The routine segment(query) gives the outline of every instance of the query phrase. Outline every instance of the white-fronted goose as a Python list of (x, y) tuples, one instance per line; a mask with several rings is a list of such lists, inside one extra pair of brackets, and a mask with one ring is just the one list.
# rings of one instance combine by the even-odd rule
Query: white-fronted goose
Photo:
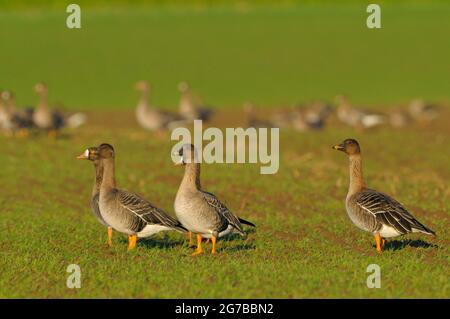
[(132, 249), (136, 246), (137, 238), (148, 237), (161, 231), (171, 230), (175, 230), (186, 233), (186, 229), (175, 219), (140, 196), (117, 188), (115, 178), (115, 153), (113, 147), (108, 144), (101, 144), (98, 148), (98, 152), (103, 168), (103, 177), (100, 189), (99, 204), (100, 212), (105, 222), (118, 232), (128, 234), (129, 241), (128, 248)]
[(204, 105), (199, 97), (192, 92), (187, 82), (181, 82), (178, 84), (178, 88), (181, 94), (179, 105), (179, 113), (185, 120), (190, 121), (198, 120), (207, 121), (210, 119), (213, 113), (209, 107)]
[(389, 238), (415, 232), (424, 233), (430, 235), (435, 235), (434, 232), (422, 224), (398, 202), (390, 196), (372, 189), (367, 188), (366, 184), (363, 178), (361, 154), (360, 147), (357, 141), (353, 139), (346, 139), (340, 144), (333, 147), (334, 149), (345, 152), (349, 156), (350, 184), (346, 199), (346, 207), (348, 215), (354, 224), (359, 228), (365, 231), (372, 233), (375, 237), (377, 251), (381, 252), (385, 242), (385, 238)]
[(212, 254), (216, 253), (216, 239), (233, 232), (236, 232), (243, 236), (246, 236), (241, 224), (242, 222), (254, 227), (252, 223), (240, 219), (236, 216), (214, 195), (202, 190), (200, 183), (200, 163), (196, 163), (195, 159), (197, 158), (195, 147), (191, 144), (184, 144), (177, 153), (181, 158), (178, 164), (185, 166), (185, 173), (177, 193), (174, 204), (175, 211), (178, 219), (185, 228), (197, 235), (197, 248), (193, 255), (195, 255), (203, 253), (202, 244), (202, 238), (211, 238), (212, 244)]
[(65, 127), (75, 128), (85, 123), (86, 119), (85, 114), (77, 113), (69, 115), (65, 115), (58, 111), (54, 111), (50, 110), (48, 103), (48, 89), (47, 85), (41, 82), (36, 84), (34, 88), (35, 92), (38, 94), (39, 98), (38, 104), (33, 114), (33, 121), (37, 128), (47, 131), (48, 135), (55, 136), (58, 134), (59, 130)]
[(353, 107), (350, 103), (347, 97), (342, 95), (338, 95), (335, 99), (337, 104), (337, 115), (339, 120), (345, 124), (355, 128), (362, 129), (369, 129), (384, 124), (386, 120), (384, 115)]
[(175, 127), (183, 122), (180, 116), (167, 112), (159, 110), (154, 106), (151, 105), (150, 98), (150, 94), (151, 88), (147, 81), (140, 81), (136, 83), (135, 88), (142, 94), (138, 102), (136, 109), (136, 118), (141, 127), (148, 130), (153, 131), (161, 131)]
[(98, 151), (98, 147), (91, 147), (86, 149), (84, 153), (78, 156), (77, 159), (82, 159), (92, 161), (94, 165), (95, 171), (95, 180), (92, 191), (90, 204), (92, 213), (95, 217), (100, 223), (108, 228), (108, 239), (107, 243), (110, 248), (112, 245), (112, 227), (108, 225), (102, 216), (100, 212), (99, 203), (100, 190), (101, 184), (103, 177), (103, 168), (102, 163), (99, 157)]

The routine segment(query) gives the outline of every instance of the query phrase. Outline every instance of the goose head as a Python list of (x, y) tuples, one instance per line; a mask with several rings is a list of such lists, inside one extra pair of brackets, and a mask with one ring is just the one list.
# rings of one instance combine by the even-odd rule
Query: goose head
[(174, 155), (180, 156), (180, 160), (174, 165), (184, 165), (192, 163), (196, 163), (198, 162), (198, 158), (196, 149), (194, 145), (192, 144), (185, 144), (177, 151), (176, 151)]
[(189, 90), (189, 86), (187, 82), (183, 81), (178, 84), (178, 89), (181, 93), (185, 93)]
[(337, 150), (342, 151), (348, 155), (350, 155), (348, 156), (360, 154), (360, 147), (358, 142), (354, 139), (346, 139), (340, 144), (333, 146), (333, 149)]
[(113, 159), (115, 156), (115, 152), (113, 146), (109, 144), (104, 143), (99, 146), (98, 149), (99, 158), (102, 159)]
[(48, 92), (48, 88), (46, 84), (42, 82), (37, 83), (34, 87), (34, 91), (39, 94), (46, 94)]
[(93, 161), (97, 161), (99, 160), (99, 156), (98, 147), (91, 147), (87, 149), (86, 149), (81, 155), (77, 156), (77, 159), (81, 159)]
[(150, 84), (146, 81), (138, 81), (135, 85), (135, 89), (141, 92), (148, 92), (150, 89)]

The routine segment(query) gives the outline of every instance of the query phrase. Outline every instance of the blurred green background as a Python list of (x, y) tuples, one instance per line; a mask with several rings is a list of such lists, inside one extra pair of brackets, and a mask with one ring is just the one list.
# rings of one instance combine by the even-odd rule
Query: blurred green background
[(450, 87), (448, 79), (450, 72), (450, 3), (444, 1), (382, 2), (382, 29), (376, 30), (366, 28), (366, 7), (369, 1), (344, 1), (338, 5), (328, 1), (313, 2), (270, 1), (78, 1), (82, 11), (82, 28), (77, 30), (66, 28), (66, 5), (74, 1), (0, 1), (0, 88), (15, 90), (19, 105), (35, 103), (36, 97), (32, 90), (33, 83), (46, 81), (50, 88), (50, 101), (59, 102), (71, 109), (116, 108), (134, 108), (137, 96), (131, 85), (139, 79), (149, 79), (154, 87), (153, 102), (163, 107), (174, 108), (178, 100), (177, 82), (187, 80), (206, 102), (218, 108), (239, 107), (245, 101), (250, 100), (265, 106), (279, 106), (314, 99), (330, 99), (338, 93), (348, 94), (354, 102), (368, 104), (387, 104), (404, 103), (414, 97), (443, 101), (449, 101)]

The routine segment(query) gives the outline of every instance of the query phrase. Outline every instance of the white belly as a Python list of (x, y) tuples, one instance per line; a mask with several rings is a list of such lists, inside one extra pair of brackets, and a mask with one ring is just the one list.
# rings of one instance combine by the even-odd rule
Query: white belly
[(384, 238), (396, 237), (402, 234), (395, 229), (395, 228), (384, 225), (383, 225), (380, 231), (379, 232), (380, 236)]
[(171, 230), (169, 227), (161, 225), (148, 225), (138, 233), (137, 234), (138, 237), (141, 238), (148, 237), (153, 235), (159, 232), (167, 230)]

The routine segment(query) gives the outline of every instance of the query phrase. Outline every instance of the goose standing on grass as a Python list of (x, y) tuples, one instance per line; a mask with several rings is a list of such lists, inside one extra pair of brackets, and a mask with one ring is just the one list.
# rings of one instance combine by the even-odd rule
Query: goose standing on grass
[(344, 152), (348, 155), (350, 163), (350, 184), (346, 199), (346, 206), (347, 212), (351, 220), (357, 227), (374, 235), (376, 243), (377, 252), (381, 253), (386, 238), (395, 237), (409, 233), (418, 232), (430, 235), (436, 235), (433, 231), (423, 225), (398, 202), (391, 197), (383, 193), (367, 188), (363, 178), (361, 154), (360, 147), (357, 141), (353, 139), (347, 139), (332, 148)]
[(131, 249), (135, 248), (138, 238), (148, 237), (161, 231), (172, 230), (183, 232), (187, 231), (178, 221), (140, 196), (117, 188), (115, 178), (115, 153), (113, 147), (108, 144), (101, 144), (98, 148), (98, 155), (101, 161), (103, 168), (103, 177), (100, 188), (99, 205), (101, 215), (105, 222), (117, 231), (128, 235), (128, 248)]
[(33, 113), (33, 121), (37, 128), (47, 131), (49, 136), (56, 136), (63, 127), (75, 128), (85, 123), (86, 119), (86, 115), (81, 113), (77, 113), (70, 115), (65, 115), (60, 112), (50, 110), (48, 103), (48, 88), (46, 84), (42, 83), (37, 83), (34, 88), (39, 97), (39, 101), (35, 111)]
[(191, 122), (197, 120), (208, 121), (211, 117), (213, 113), (211, 109), (203, 104), (200, 98), (193, 93), (190, 88), (187, 82), (181, 82), (178, 84), (178, 88), (181, 94), (179, 105), (179, 115), (186, 120)]
[(337, 115), (339, 120), (345, 124), (355, 128), (362, 129), (369, 129), (384, 124), (386, 120), (384, 115), (353, 107), (350, 103), (347, 97), (342, 95), (338, 95), (335, 99), (337, 104)]
[(112, 245), (112, 237), (113, 231), (112, 227), (108, 225), (102, 216), (100, 212), (99, 203), (100, 189), (103, 177), (103, 167), (99, 157), (98, 151), (98, 147), (89, 147), (84, 153), (77, 157), (77, 159), (82, 159), (92, 161), (94, 165), (95, 171), (95, 180), (94, 185), (92, 191), (91, 200), (90, 204), (92, 213), (100, 223), (108, 228), (108, 239), (107, 243), (110, 248)]
[(140, 81), (136, 83), (135, 87), (141, 94), (136, 110), (136, 119), (140, 126), (147, 130), (161, 132), (168, 129), (175, 127), (183, 122), (181, 118), (175, 114), (159, 110), (152, 106), (150, 100), (150, 94), (151, 88), (148, 82), (144, 81)]
[(214, 195), (202, 190), (200, 183), (200, 163), (194, 162), (197, 157), (195, 147), (191, 144), (184, 144), (177, 154), (181, 157), (180, 162), (176, 164), (185, 166), (185, 173), (177, 193), (174, 206), (177, 217), (181, 224), (192, 233), (197, 234), (197, 248), (193, 255), (197, 255), (203, 253), (202, 244), (202, 238), (210, 238), (212, 242), (212, 254), (216, 254), (216, 242), (217, 238), (222, 237), (233, 232), (236, 232), (245, 238), (246, 234), (242, 227), (242, 223), (255, 227), (255, 225), (237, 217)]
[(4, 130), (7, 135), (28, 136), (28, 131), (32, 126), (32, 110), (28, 109), (24, 110), (18, 110), (16, 107), (14, 94), (10, 91), (2, 91), (0, 94), (0, 129)]
[(420, 123), (427, 124), (431, 122), (436, 119), (439, 115), (439, 111), (437, 106), (432, 104), (428, 103), (421, 99), (415, 99), (410, 102), (408, 109), (409, 113), (414, 120)]

